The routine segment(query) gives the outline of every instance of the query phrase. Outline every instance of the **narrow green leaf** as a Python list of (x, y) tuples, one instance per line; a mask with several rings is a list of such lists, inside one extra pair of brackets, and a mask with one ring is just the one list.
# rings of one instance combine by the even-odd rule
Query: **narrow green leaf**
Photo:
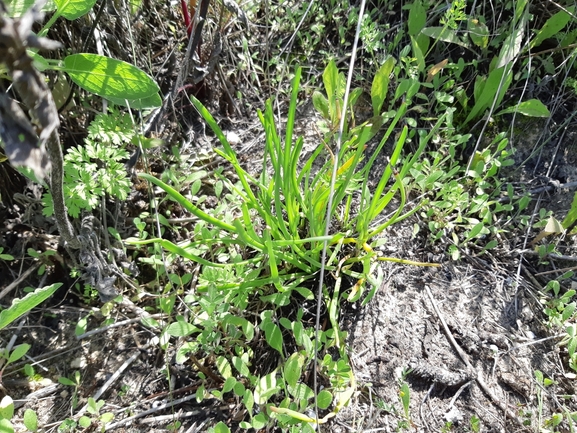
[(526, 14), (523, 15), (524, 18), (520, 24), (510, 34), (505, 40), (503, 44), (502, 48), (497, 61), (496, 68), (500, 68), (508, 65), (513, 62), (519, 53), (521, 49), (521, 45), (523, 41), (525, 30)]
[(562, 222), (562, 226), (565, 230), (566, 229), (570, 228), (577, 220), (577, 192), (574, 196), (572, 204), (570, 209), (565, 218)]
[(33, 292), (28, 294), (22, 299), (15, 299), (10, 307), (0, 312), (0, 330), (4, 328), (24, 314), (43, 302), (51, 296), (58, 288), (62, 286), (62, 283), (56, 283), (46, 287), (37, 289)]
[(508, 65), (492, 70), (481, 91), (475, 101), (475, 104), (466, 119), (465, 124), (481, 115), (493, 104), (493, 99), (498, 98), (494, 106), (498, 107), (504, 95), (512, 81), (512, 70)]
[(521, 18), (525, 11), (525, 9), (528, 3), (528, 0), (517, 0), (516, 3), (514, 10), (515, 15), (514, 20), (516, 22)]
[(76, 386), (76, 383), (69, 379), (70, 378), (64, 377), (60, 377), (58, 380), (59, 383), (68, 386)]
[(483, 222), (479, 222), (474, 226), (473, 227), (467, 236), (465, 242), (475, 238), (482, 232), (484, 228), (484, 224)]
[(373, 111), (375, 116), (378, 116), (381, 112), (384, 102), (387, 96), (390, 79), (390, 76), (396, 63), (394, 57), (390, 56), (383, 64), (376, 73), (371, 86), (371, 96)]
[(416, 61), (417, 67), (419, 72), (423, 72), (425, 69), (425, 58), (423, 52), (418, 44), (418, 41), (416, 37), (411, 36), (411, 44), (413, 51), (413, 55), (417, 62)]
[(410, 413), (410, 390), (408, 384), (404, 381), (399, 392), (404, 412), (406, 418), (408, 418)]
[(328, 111), (332, 121), (336, 116), (337, 107), (336, 104), (336, 96), (339, 84), (339, 74), (334, 60), (331, 60), (325, 69), (323, 73), (323, 81), (327, 95), (328, 101)]
[(523, 115), (531, 117), (538, 117), (547, 118), (550, 116), (550, 112), (546, 106), (538, 99), (532, 99), (530, 100), (521, 102), (517, 105), (503, 110), (495, 114), (498, 115), (516, 112)]
[(187, 210), (199, 218), (229, 232), (234, 233), (236, 232), (235, 227), (220, 220), (202, 211), (173, 188), (155, 177), (145, 173), (139, 173), (138, 176), (160, 187), (173, 199), (181, 205)]
[(78, 86), (99, 96), (132, 100), (142, 99), (151, 97), (160, 90), (157, 84), (142, 70), (126, 62), (95, 54), (83, 53), (67, 56), (64, 60), (64, 70)]
[(57, 7), (58, 13), (64, 17), (69, 20), (74, 20), (88, 13), (93, 7), (97, 0), (54, 0)]

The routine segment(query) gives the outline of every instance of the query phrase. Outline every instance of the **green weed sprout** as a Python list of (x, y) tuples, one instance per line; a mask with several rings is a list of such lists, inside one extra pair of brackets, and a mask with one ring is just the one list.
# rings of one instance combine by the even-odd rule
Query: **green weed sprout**
[[(122, 161), (129, 159), (129, 154), (123, 147), (135, 138), (134, 127), (127, 112), (122, 115), (113, 108), (109, 114), (98, 114), (88, 129), (88, 135), (83, 146), (72, 147), (64, 157), (64, 192), (65, 202), (70, 216), (77, 218), (82, 211), (90, 211), (96, 208), (105, 194), (120, 200), (125, 200), (131, 188), (131, 183), (126, 170)], [(50, 217), (53, 213), (52, 195), (48, 192), (43, 195), (44, 214)]]

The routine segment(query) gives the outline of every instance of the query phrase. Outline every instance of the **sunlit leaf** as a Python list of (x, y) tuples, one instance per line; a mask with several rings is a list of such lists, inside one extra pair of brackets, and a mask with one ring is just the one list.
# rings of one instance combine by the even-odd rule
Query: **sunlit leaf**
[(74, 20), (88, 13), (93, 7), (97, 0), (54, 0), (57, 7), (58, 12), (68, 20)]
[(289, 386), (294, 387), (300, 379), (302, 372), (302, 368), (304, 364), (305, 360), (304, 356), (299, 353), (293, 353), (287, 360), (284, 367), (283, 371), (285, 380)]
[(265, 405), (268, 399), (272, 396), (277, 393), (281, 388), (277, 385), (276, 374), (276, 370), (267, 375), (261, 377), (256, 386), (254, 392), (254, 402), (260, 405)]
[(67, 56), (64, 60), (64, 70), (76, 84), (86, 90), (102, 97), (109, 98), (127, 99), (131, 101), (152, 97), (159, 92), (159, 87), (146, 73), (131, 64), (118, 60), (94, 54), (83, 53)]
[[(8, 12), (9, 10), (9, 16), (13, 18), (18, 18), (22, 16), (30, 7), (36, 3), (36, 0), (11, 0), (7, 2)], [(41, 10), (43, 12), (51, 12), (56, 10), (56, 3), (52, 0), (48, 0), (44, 5)]]
[(562, 223), (560, 222), (552, 216), (550, 216), (547, 223), (545, 228), (539, 233), (531, 243), (533, 245), (541, 240), (546, 237), (555, 234), (559, 234), (563, 233), (564, 229)]
[(567, 229), (571, 227), (577, 220), (577, 193), (576, 193), (573, 199), (573, 201), (570, 209), (562, 223), (563, 228)]
[(221, 421), (216, 425), (213, 427), (214, 433), (230, 433), (230, 429)]
[(167, 334), (177, 337), (184, 337), (190, 335), (199, 329), (187, 322), (183, 321), (178, 321), (169, 325), (166, 330)]
[(219, 356), (216, 361), (217, 369), (224, 379), (229, 379), (227, 378), (231, 377), (232, 371), (230, 364), (227, 359), (223, 356)]
[(0, 312), (0, 330), (4, 328), (24, 314), (43, 302), (51, 296), (58, 288), (62, 286), (62, 283), (56, 283), (49, 286), (37, 289), (33, 292), (27, 294), (23, 299), (15, 299), (10, 307)]
[(9, 420), (13, 417), (14, 413), (14, 404), (13, 399), (9, 396), (4, 396), (0, 402), (0, 418), (3, 418)]
[(531, 48), (536, 47), (546, 40), (557, 35), (570, 22), (572, 18), (570, 14), (575, 12), (575, 6), (569, 6), (562, 10), (556, 13), (548, 19), (543, 26), (537, 33), (535, 37), (531, 42)]
[(521, 102), (515, 106), (503, 110), (496, 114), (497, 115), (516, 112), (523, 115), (531, 117), (541, 117), (546, 118), (550, 117), (550, 112), (546, 106), (538, 99), (532, 99), (530, 100)]

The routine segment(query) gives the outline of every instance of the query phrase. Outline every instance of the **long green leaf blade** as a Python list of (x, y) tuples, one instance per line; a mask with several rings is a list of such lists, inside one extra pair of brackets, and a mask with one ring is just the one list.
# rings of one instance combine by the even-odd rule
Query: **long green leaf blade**
[(33, 292), (28, 294), (22, 299), (15, 299), (10, 307), (0, 312), (0, 330), (3, 329), (11, 323), (49, 298), (56, 290), (62, 286), (62, 283), (56, 283), (49, 286), (37, 289)]

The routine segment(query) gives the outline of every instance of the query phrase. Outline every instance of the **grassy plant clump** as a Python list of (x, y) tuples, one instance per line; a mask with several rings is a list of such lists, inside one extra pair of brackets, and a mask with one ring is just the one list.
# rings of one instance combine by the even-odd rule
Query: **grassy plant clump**
[[(177, 362), (198, 364), (200, 359), (215, 359), (214, 370), (202, 373), (206, 384), (197, 392), (199, 400), (210, 396), (220, 398), (230, 392), (242, 399), (248, 415), (240, 426), (257, 429), (276, 423), (285, 427), (298, 424), (298, 431), (311, 431), (316, 418), (306, 414), (313, 406), (314, 394), (309, 377), (313, 362), (318, 362), (324, 388), (318, 395), (319, 418), (324, 422), (347, 404), (356, 387), (344, 342), (345, 334), (339, 329), (339, 311), (343, 300), (368, 302), (383, 280), (378, 261), (383, 260), (374, 249), (379, 243), (378, 234), (415, 211), (405, 209), (406, 193), (403, 180), (437, 130), (440, 120), (430, 133), (410, 133), (406, 125), (395, 139), (393, 151), (375, 186), (370, 186), (369, 178), (378, 153), (390, 140), (406, 109), (402, 103), (398, 110), (384, 111), (388, 82), (387, 70), (375, 77), (372, 95), (375, 115), (362, 125), (352, 125), (350, 109), (361, 92), (354, 91), (349, 107), (343, 107), (344, 77), (331, 61), (323, 75), (325, 92), (316, 94), (315, 103), (328, 124), (336, 125), (342, 116), (348, 117), (338, 159), (329, 146), (334, 133), (328, 129), (324, 141), (303, 161), (303, 137), (294, 137), (294, 126), (301, 71), (297, 69), (293, 82), (288, 116), (283, 135), (275, 120), (271, 100), (259, 115), (265, 134), (264, 169), (258, 177), (251, 176), (240, 164), (235, 152), (211, 115), (198, 100), (192, 101), (216, 135), (222, 147), (215, 151), (235, 169), (238, 181), (235, 185), (223, 176), (219, 178), (228, 194), (223, 194), (228, 209), (237, 208), (237, 212), (205, 211), (189, 194), (186, 198), (178, 190), (159, 179), (144, 173), (138, 175), (162, 188), (170, 198), (199, 219), (190, 240), (178, 243), (146, 235), (128, 242), (137, 245), (161, 246), (169, 256), (155, 262), (162, 265), (184, 257), (201, 265), (195, 292), (185, 292), (184, 302), (192, 314), (187, 318), (179, 316), (163, 330), (163, 347), (167, 347), (171, 338), (184, 338), (186, 342), (178, 349)], [(314, 304), (313, 292), (321, 267), (321, 255), (325, 242), (328, 246), (326, 268), (332, 277), (323, 290), (330, 326), (319, 334), (319, 358), (315, 358), (313, 316), (309, 310)], [(167, 313), (173, 313), (175, 296), (191, 279), (173, 277), (161, 307)], [(270, 352), (282, 362), (257, 363), (254, 345), (257, 338), (264, 338)], [(376, 151), (369, 158), (365, 154), (366, 144), (386, 125)], [(330, 213), (335, 228), (325, 237), (326, 210), (331, 192), (334, 196)], [(401, 154), (410, 134), (418, 143), (415, 152), (407, 157)], [(398, 208), (385, 220), (377, 219), (394, 199)], [(214, 380), (223, 383), (222, 388), (209, 391)], [(337, 175), (332, 193), (330, 178), (334, 169)]]

